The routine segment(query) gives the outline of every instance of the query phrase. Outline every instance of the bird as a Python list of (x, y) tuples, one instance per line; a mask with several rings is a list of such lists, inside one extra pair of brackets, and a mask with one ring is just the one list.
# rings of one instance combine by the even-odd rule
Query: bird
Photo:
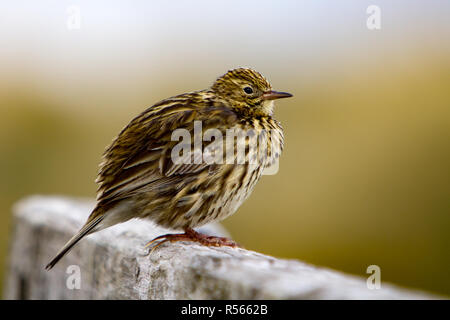
[[(155, 247), (167, 242), (189, 241), (208, 246), (221, 246), (238, 247), (237, 243), (228, 238), (211, 236), (195, 231), (195, 228), (214, 221), (220, 221), (232, 215), (249, 196), (265, 170), (278, 163), (284, 144), (283, 127), (273, 116), (274, 100), (294, 96), (286, 92), (274, 91), (266, 78), (253, 69), (240, 67), (230, 70), (215, 80), (208, 89), (181, 94), (163, 100), (151, 106), (130, 121), (113, 140), (104, 152), (96, 182), (98, 186), (96, 204), (84, 225), (61, 249), (45, 267), (48, 271), (85, 236), (133, 218), (147, 219), (159, 226), (185, 232), (161, 235), (150, 241), (147, 245), (158, 242)], [(244, 156), (238, 160), (239, 148), (244, 149)], [(194, 132), (200, 124), (203, 136)], [(205, 139), (207, 131), (215, 133)], [(186, 142), (179, 139), (184, 133)], [(245, 133), (239, 137), (239, 131)], [(227, 149), (223, 151), (224, 144)]]

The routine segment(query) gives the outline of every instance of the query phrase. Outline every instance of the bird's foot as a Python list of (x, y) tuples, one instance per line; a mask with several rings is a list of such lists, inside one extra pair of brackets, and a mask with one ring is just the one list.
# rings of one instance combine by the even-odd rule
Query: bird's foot
[(147, 247), (158, 241), (159, 241), (152, 249), (150, 252), (151, 253), (158, 247), (164, 243), (169, 242), (185, 241), (196, 242), (206, 246), (216, 246), (214, 247), (226, 246), (235, 248), (236, 247), (242, 247), (234, 241), (230, 239), (224, 237), (210, 236), (200, 233), (190, 228), (186, 228), (185, 233), (175, 234), (167, 234), (159, 236), (147, 243), (145, 247)]

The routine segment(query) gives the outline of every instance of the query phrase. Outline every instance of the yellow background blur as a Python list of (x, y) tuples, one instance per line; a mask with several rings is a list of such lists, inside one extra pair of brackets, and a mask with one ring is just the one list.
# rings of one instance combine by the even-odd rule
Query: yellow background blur
[[(205, 88), (229, 69), (240, 66), (252, 67), (266, 76), (276, 90), (292, 92), (295, 98), (279, 101), (275, 114), (285, 128), (285, 149), (277, 175), (264, 177), (250, 198), (235, 215), (223, 222), (235, 239), (247, 248), (280, 257), (294, 258), (364, 276), (369, 264), (380, 265), (382, 280), (450, 295), (450, 147), (450, 3), (446, 1), (219, 1), (132, 1), (46, 1), (14, 1), (0, 6), (0, 278), (3, 282), (11, 220), (11, 205), (19, 199), (30, 194), (59, 194), (94, 197), (96, 188), (94, 181), (102, 152), (123, 126), (145, 108), (162, 99), (176, 94)], [(381, 30), (368, 30), (366, 8), (373, 3), (381, 8)], [(71, 4), (80, 10), (80, 29), (70, 30), (66, 25), (72, 13)]]

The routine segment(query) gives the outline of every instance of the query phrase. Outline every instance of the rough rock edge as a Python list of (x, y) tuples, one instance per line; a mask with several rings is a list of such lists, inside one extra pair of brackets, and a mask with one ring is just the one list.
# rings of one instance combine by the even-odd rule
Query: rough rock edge
[[(366, 279), (323, 268), (319, 268), (299, 261), (279, 259), (244, 249), (222, 248), (210, 248), (188, 242), (172, 243), (161, 246), (150, 255), (149, 250), (144, 248), (145, 243), (160, 234), (171, 232), (145, 221), (133, 220), (89, 236), (81, 242), (52, 271), (45, 271), (44, 266), (58, 250), (81, 226), (94, 205), (91, 200), (52, 196), (33, 196), (20, 201), (14, 208), (14, 230), (10, 245), (9, 271), (4, 292), (5, 299), (435, 299), (440, 297), (414, 290), (408, 290), (383, 282), (379, 290), (367, 289)], [(69, 265), (79, 265), (81, 273), (81, 289), (71, 291), (66, 284), (69, 276), (66, 272)], [(200, 229), (206, 233), (227, 236), (226, 231), (218, 224), (212, 224)]]

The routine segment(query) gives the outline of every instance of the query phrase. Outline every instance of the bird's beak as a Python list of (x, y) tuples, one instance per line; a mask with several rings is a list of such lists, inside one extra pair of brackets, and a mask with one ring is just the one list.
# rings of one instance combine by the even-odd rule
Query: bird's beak
[(262, 96), (263, 100), (272, 100), (284, 98), (292, 97), (293, 95), (289, 93), (285, 92), (271, 91), (267, 91), (269, 92), (265, 92)]

